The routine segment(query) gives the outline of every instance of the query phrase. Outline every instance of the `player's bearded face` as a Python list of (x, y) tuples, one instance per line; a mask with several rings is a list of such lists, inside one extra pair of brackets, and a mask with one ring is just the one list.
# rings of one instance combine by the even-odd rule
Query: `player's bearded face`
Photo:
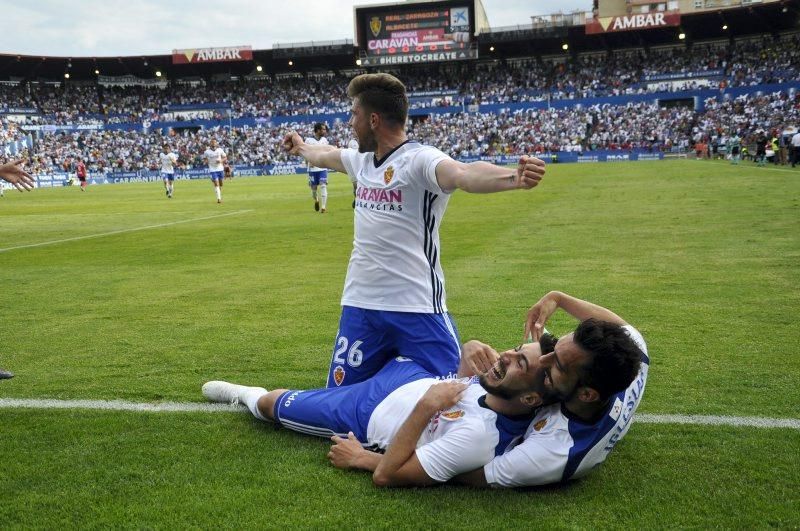
[(544, 373), (538, 361), (542, 353), (538, 343), (531, 343), (503, 353), (493, 367), (479, 377), (479, 382), (482, 387), (493, 394), (507, 400), (511, 400), (519, 396), (535, 393), (541, 397), (544, 405), (558, 400), (548, 392), (543, 383)]
[(352, 112), (350, 121), (351, 127), (358, 141), (360, 153), (374, 152), (377, 148), (377, 139), (369, 124), (370, 114), (359, 104), (357, 97), (353, 103)]

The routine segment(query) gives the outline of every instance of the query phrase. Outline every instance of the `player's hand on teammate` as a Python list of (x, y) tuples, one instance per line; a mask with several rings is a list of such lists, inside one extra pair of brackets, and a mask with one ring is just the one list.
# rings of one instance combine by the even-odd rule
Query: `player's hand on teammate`
[(293, 131), (286, 134), (283, 141), (283, 147), (289, 154), (294, 155), (298, 155), (300, 148), (304, 143), (302, 138), (297, 132)]
[(525, 155), (520, 157), (517, 169), (517, 174), (516, 187), (524, 189), (530, 189), (538, 185), (545, 173), (545, 162), (538, 158)]
[(465, 366), (468, 372), (464, 374), (460, 371), (459, 375), (464, 376), (468, 376), (484, 374), (493, 366), (499, 358), (497, 351), (490, 346), (477, 340), (470, 340), (462, 346), (462, 366)]
[(333, 443), (327, 456), (332, 465), (337, 468), (344, 469), (358, 468), (358, 460), (364, 453), (368, 453), (352, 432), (349, 432), (346, 439), (335, 435), (330, 438)]
[(544, 332), (546, 323), (549, 318), (558, 308), (558, 303), (556, 297), (555, 292), (550, 292), (543, 297), (528, 311), (524, 331), (523, 341), (527, 341), (530, 337), (533, 341), (538, 341), (542, 336)]
[(419, 401), (419, 405), (429, 410), (432, 414), (437, 411), (449, 409), (455, 405), (460, 399), (469, 385), (460, 381), (450, 380), (435, 384), (430, 387)]
[(10, 183), (21, 192), (33, 190), (35, 181), (33, 177), (21, 167), (25, 159), (18, 159), (16, 161), (0, 165), (0, 178)]

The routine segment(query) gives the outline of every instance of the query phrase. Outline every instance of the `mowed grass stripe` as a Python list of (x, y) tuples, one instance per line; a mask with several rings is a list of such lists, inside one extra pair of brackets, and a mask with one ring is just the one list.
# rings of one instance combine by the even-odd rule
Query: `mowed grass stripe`
[[(0, 408), (55, 409), (77, 409), (145, 412), (206, 412), (210, 413), (227, 412), (244, 412), (246, 408), (240, 405), (166, 402), (162, 403), (139, 403), (120, 400), (67, 400), (45, 399), (0, 399)], [(800, 429), (800, 419), (786, 419), (758, 417), (654, 414), (640, 414), (635, 417), (635, 422), (649, 424), (680, 424), (721, 426)]]
[(101, 233), (80, 236), (62, 239), (15, 246), (4, 248), (0, 248), (0, 253), (19, 249), (40, 247), (50, 245), (113, 235), (167, 227), (181, 224), (207, 220), (236, 215), (253, 211), (251, 209), (238, 211), (203, 217), (145, 226), (118, 230)]

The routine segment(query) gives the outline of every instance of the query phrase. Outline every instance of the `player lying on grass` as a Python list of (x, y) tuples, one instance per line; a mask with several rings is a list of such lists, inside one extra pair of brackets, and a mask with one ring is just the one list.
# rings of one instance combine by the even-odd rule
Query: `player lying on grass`
[[(614, 447), (626, 433), (644, 392), (649, 366), (646, 343), (638, 331), (610, 310), (560, 292), (549, 292), (528, 311), (524, 337), (540, 338), (551, 315), (560, 308), (580, 322), (575, 331), (558, 339), (553, 351), (542, 355), (538, 363), (544, 373), (541, 396), (554, 403), (538, 409), (522, 441), (494, 459), (483, 468), (457, 478), (459, 482), (475, 486), (516, 487), (541, 485), (579, 478), (602, 463)], [(490, 346), (479, 343), (465, 346), (460, 375), (484, 372), (499, 356)], [(519, 352), (531, 349), (531, 345), (522, 345)]]
[(0, 178), (10, 183), (21, 192), (26, 190), (29, 191), (33, 189), (35, 182), (33, 177), (21, 167), (24, 162), (24, 159), (20, 159), (15, 161), (0, 165)]
[[(325, 437), (350, 435), (350, 442), (361, 449), (359, 439), (375, 450), (386, 450), (385, 456), (364, 450), (360, 461), (342, 468), (362, 468), (372, 471), (375, 484), (383, 486), (421, 486), (444, 482), (458, 475), (483, 466), (525, 432), (536, 407), (542, 404), (542, 397), (532, 389), (541, 389), (544, 374), (539, 368), (540, 342), (523, 352), (510, 351), (503, 354), (489, 371), (477, 378), (444, 381), (432, 375), (414, 360), (398, 357), (391, 360), (374, 376), (353, 385), (304, 391), (280, 389), (269, 392), (260, 387), (248, 387), (217, 381), (208, 382), (203, 387), (203, 394), (212, 401), (245, 404), (255, 417), (303, 433)], [(332, 451), (331, 459), (338, 467), (337, 452)], [(549, 345), (545, 336), (540, 344)]]
[[(539, 341), (499, 354), (486, 344), (474, 340), (464, 344), (460, 374), (481, 374), (467, 385), (464, 381), (439, 383), (414, 362), (400, 357), (390, 362), (374, 377), (353, 386), (309, 391), (267, 390), (213, 381), (203, 386), (203, 395), (216, 402), (244, 403), (257, 418), (272, 421), (294, 430), (323, 437), (335, 433), (329, 458), (336, 467), (371, 470), (376, 486), (430, 485), (453, 479), (471, 485), (519, 486), (544, 484), (579, 477), (604, 460), (617, 441), (626, 433), (632, 415), (642, 396), (648, 361), (641, 335), (608, 309), (553, 291), (532, 306), (525, 329)], [(559, 306), (582, 322), (575, 331), (557, 342), (542, 333), (546, 321)], [(384, 455), (372, 451), (387, 449)], [(543, 403), (551, 405), (534, 410)]]

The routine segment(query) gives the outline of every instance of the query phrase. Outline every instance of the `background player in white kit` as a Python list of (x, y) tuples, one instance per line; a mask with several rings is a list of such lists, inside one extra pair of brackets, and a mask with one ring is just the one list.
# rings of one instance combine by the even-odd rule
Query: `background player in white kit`
[(204, 152), (203, 157), (207, 162), (210, 175), (215, 188), (215, 192), (218, 204), (222, 202), (222, 195), (221, 190), (223, 185), (224, 173), (224, 165), (227, 160), (226, 154), (222, 148), (218, 147), (218, 143), (216, 139), (212, 139), (210, 143), (210, 147)]
[(341, 301), (343, 308), (328, 377), (328, 386), (347, 385), (361, 381), (376, 373), (390, 359), (398, 355), (412, 358), (432, 374), (440, 376), (453, 375), (457, 370), (460, 357), (460, 341), (454, 324), (447, 311), (444, 280), (440, 262), (439, 228), (451, 193), (458, 189), (475, 193), (534, 188), (545, 172), (544, 162), (535, 158), (522, 157), (516, 169), (503, 168), (486, 162), (460, 163), (437, 149), (409, 141), (406, 136), (408, 101), (404, 85), (390, 74), (364, 74), (353, 78), (348, 87), (348, 95), (353, 101), (350, 123), (358, 142), (358, 150), (306, 144), (295, 131), (286, 135), (283, 146), (292, 154), (300, 155), (313, 165), (346, 173), (358, 183), (355, 213), (354, 242)]
[[(327, 211), (327, 200), (328, 196), (327, 189), (327, 168), (315, 166), (308, 162), (308, 184), (310, 188), (315, 210), (324, 213)], [(328, 130), (327, 125), (323, 123), (315, 123), (313, 130), (313, 137), (305, 137), (305, 142), (310, 145), (329, 145), (326, 135)]]
[(178, 155), (171, 151), (168, 145), (164, 144), (162, 147), (162, 152), (159, 156), (161, 167), (161, 176), (163, 180), (167, 197), (172, 199), (175, 174), (175, 166), (178, 160)]

